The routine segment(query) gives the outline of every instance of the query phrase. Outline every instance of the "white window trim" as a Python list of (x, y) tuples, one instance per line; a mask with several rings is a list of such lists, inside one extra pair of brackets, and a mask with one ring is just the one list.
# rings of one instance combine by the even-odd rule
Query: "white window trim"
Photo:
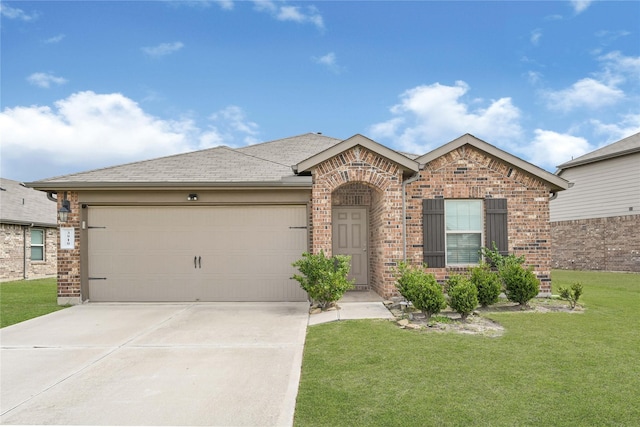
[[(445, 211), (444, 215), (445, 221), (444, 227), (445, 237), (445, 267), (462, 267), (477, 266), (482, 261), (482, 257), (480, 255), (478, 263), (449, 263), (448, 238), (449, 234), (480, 234), (480, 246), (479, 250), (483, 247), (482, 242), (484, 242), (485, 216), (485, 210), (484, 201), (481, 199), (474, 199), (471, 198), (467, 199), (445, 199)], [(447, 230), (446, 217), (447, 219), (447, 201), (470, 201), (472, 200), (477, 200), (481, 202), (480, 215), (481, 220), (479, 233), (478, 230), (455, 230), (451, 231)]]
[[(46, 244), (46, 233), (45, 229), (37, 228), (32, 228), (30, 238), (30, 260), (33, 262), (46, 262), (46, 250), (45, 252)], [(33, 244), (33, 231), (40, 231), (42, 234), (42, 244)], [(32, 249), (34, 247), (42, 247), (42, 259), (33, 259), (32, 254), (33, 254)]]

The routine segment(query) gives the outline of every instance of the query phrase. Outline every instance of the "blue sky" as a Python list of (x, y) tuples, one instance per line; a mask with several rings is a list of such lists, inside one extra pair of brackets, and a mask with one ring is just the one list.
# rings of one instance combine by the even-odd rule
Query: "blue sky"
[(394, 149), (421, 155), (467, 132), (552, 172), (558, 164), (640, 131), (640, 1), (446, 1), (110, 1), (1, 1), (1, 175), (5, 178), (28, 181), (221, 145), (235, 147), (312, 132), (345, 139), (359, 132)]

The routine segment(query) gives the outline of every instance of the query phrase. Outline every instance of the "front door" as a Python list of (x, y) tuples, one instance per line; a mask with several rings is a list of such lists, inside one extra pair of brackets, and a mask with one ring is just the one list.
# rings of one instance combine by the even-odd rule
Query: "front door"
[(334, 208), (332, 214), (332, 226), (333, 230), (332, 243), (332, 248), (333, 254), (340, 255), (347, 255), (351, 256), (351, 268), (349, 279), (355, 279), (355, 285), (368, 285), (368, 251), (367, 253), (368, 235), (367, 227), (368, 221), (366, 208), (353, 207), (355, 208)]

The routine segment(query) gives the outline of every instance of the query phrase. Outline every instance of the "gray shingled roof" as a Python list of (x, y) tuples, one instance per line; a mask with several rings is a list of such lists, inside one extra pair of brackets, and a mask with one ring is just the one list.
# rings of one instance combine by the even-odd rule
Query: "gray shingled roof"
[(572, 167), (578, 166), (603, 160), (621, 156), (635, 152), (640, 152), (640, 132), (591, 152), (558, 166), (559, 171)]
[(19, 182), (3, 178), (0, 178), (0, 223), (21, 224), (33, 224), (39, 226), (44, 226), (57, 227), (57, 208), (56, 203), (48, 199), (44, 192), (34, 190), (23, 186)]
[(81, 183), (85, 186), (93, 183), (108, 184), (190, 183), (230, 184), (235, 183), (280, 183), (285, 178), (293, 177), (292, 165), (340, 142), (340, 140), (316, 134), (311, 133), (236, 149), (224, 146), (154, 159), (45, 179), (28, 185), (40, 188), (56, 184)]
[(237, 149), (237, 151), (264, 159), (284, 164), (290, 167), (304, 160), (341, 142), (342, 140), (321, 135), (321, 134), (308, 133), (301, 135), (249, 146)]

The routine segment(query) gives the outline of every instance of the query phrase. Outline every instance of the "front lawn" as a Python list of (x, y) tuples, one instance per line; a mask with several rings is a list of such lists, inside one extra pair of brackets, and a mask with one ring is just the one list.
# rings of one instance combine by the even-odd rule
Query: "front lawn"
[(553, 271), (554, 293), (561, 286), (567, 287), (577, 281), (584, 285), (584, 294), (579, 303), (585, 307), (584, 313), (496, 313), (489, 316), (505, 327), (505, 334), (498, 338), (400, 329), (392, 322), (364, 320), (337, 322), (308, 327), (295, 419), (296, 426), (449, 426), (472, 425), (503, 426), (576, 426), (637, 425), (640, 418), (640, 274)]
[(57, 283), (56, 278), (47, 278), (49, 279), (28, 280), (24, 280), (0, 283), (0, 328), (4, 327), (59, 310), (65, 307), (57, 305)]

